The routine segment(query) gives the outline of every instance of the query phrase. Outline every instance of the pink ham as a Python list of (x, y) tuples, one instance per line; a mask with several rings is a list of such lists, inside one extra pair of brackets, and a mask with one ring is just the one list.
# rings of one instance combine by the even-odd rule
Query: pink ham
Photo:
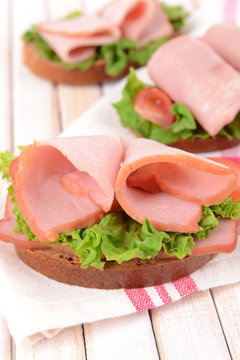
[(231, 252), (236, 248), (237, 242), (237, 221), (229, 219), (220, 219), (218, 225), (215, 229), (210, 231), (210, 237), (202, 240), (195, 239), (195, 246), (191, 255), (196, 256), (203, 255), (211, 253), (227, 253)]
[(4, 219), (0, 220), (0, 237), (1, 241), (13, 244), (26, 249), (35, 250), (52, 250), (56, 252), (66, 254), (71, 256), (76, 255), (73, 251), (71, 251), (69, 246), (55, 245), (45, 245), (39, 241), (29, 241), (24, 233), (14, 233), (13, 230), (16, 226), (16, 220), (13, 219), (9, 220)]
[(234, 171), (222, 165), (177, 149), (170, 148), (155, 141), (144, 139), (136, 139), (129, 146), (126, 152), (123, 165), (119, 172), (115, 189), (118, 202), (126, 213), (138, 222), (142, 223), (146, 217), (150, 220), (157, 229), (166, 231), (195, 232), (199, 229), (198, 223), (202, 215), (202, 210), (201, 205), (208, 205), (215, 204), (224, 200), (232, 191), (236, 184), (236, 175)]
[[(97, 222), (111, 209), (114, 198), (114, 187), (122, 156), (123, 149), (120, 139), (106, 136), (60, 138), (44, 142), (39, 142), (29, 146), (24, 149), (18, 160), (18, 166), (15, 166), (16, 172), (13, 176), (15, 180), (14, 190), (17, 204), (23, 216), (30, 228), (41, 242), (51, 242), (57, 240), (58, 233), (71, 231), (80, 228), (91, 226)], [(74, 194), (76, 188), (81, 191)], [(71, 188), (72, 177), (74, 180)]]
[(98, 13), (108, 21), (112, 22), (121, 28), (124, 37), (134, 41), (138, 41), (138, 46), (140, 47), (156, 39), (167, 35), (171, 35), (174, 31), (166, 15), (162, 10), (159, 3), (154, 0), (124, 0), (120, 1), (115, 1), (108, 4)]
[(50, 21), (39, 24), (38, 29), (43, 38), (57, 54), (62, 60), (68, 63), (80, 62), (92, 57), (95, 53), (93, 46), (110, 44), (116, 41), (121, 37), (121, 30), (113, 24), (98, 16), (98, 15), (93, 14), (91, 15), (86, 15), (71, 19), (72, 20), (58, 21)]
[(161, 88), (176, 102), (182, 103), (190, 109), (197, 121), (211, 136), (215, 136), (223, 127), (233, 121), (240, 108), (240, 74), (222, 60), (209, 46), (202, 42), (191, 38), (187, 36), (181, 36), (170, 41), (159, 48), (153, 55), (148, 64), (148, 71), (151, 77), (157, 85)]
[(157, 2), (157, 4), (153, 18), (150, 23), (146, 28), (139, 38), (138, 47), (141, 47), (155, 40), (164, 36), (171, 36), (174, 32), (174, 30), (166, 15), (161, 8)]
[(217, 24), (219, 25), (212, 26), (206, 33), (202, 39), (207, 44), (227, 62), (240, 71), (240, 51), (239, 53), (240, 45), (240, 27), (230, 24)]

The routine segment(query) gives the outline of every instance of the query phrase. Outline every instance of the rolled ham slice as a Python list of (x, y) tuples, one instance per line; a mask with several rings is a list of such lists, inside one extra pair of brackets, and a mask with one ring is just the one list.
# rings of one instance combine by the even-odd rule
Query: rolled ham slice
[(134, 41), (138, 41), (138, 46), (140, 47), (165, 35), (171, 35), (174, 31), (166, 15), (161, 8), (159, 3), (154, 0), (124, 0), (120, 1), (114, 1), (106, 5), (99, 13), (104, 18), (121, 28), (123, 36)]
[(25, 148), (12, 169), (16, 202), (27, 224), (41, 242), (51, 242), (57, 240), (59, 233), (87, 227), (97, 223), (111, 209), (114, 198), (114, 187), (123, 152), (121, 140), (117, 137), (101, 136), (59, 138), (45, 142), (38, 142)]
[(227, 253), (231, 252), (236, 248), (237, 242), (237, 221), (230, 219), (220, 219), (218, 226), (214, 229), (210, 231), (210, 236), (202, 240), (195, 239), (195, 246), (191, 255), (196, 256), (203, 255), (211, 253)]
[(198, 123), (213, 137), (226, 125), (233, 121), (240, 108), (240, 74), (225, 62), (207, 45), (203, 42), (184, 35), (170, 41), (159, 48), (153, 55), (148, 64), (148, 71), (150, 76), (158, 86), (164, 90), (175, 102), (181, 103), (187, 106), (193, 114)]
[(223, 165), (185, 152), (177, 149), (170, 148), (155, 141), (144, 139), (137, 139), (131, 142), (126, 152), (122, 167), (119, 172), (116, 184), (116, 197), (123, 210), (130, 216), (138, 222), (143, 223), (145, 218), (148, 218), (158, 230), (184, 232), (195, 232), (200, 229), (198, 223), (202, 215), (202, 209), (201, 205), (210, 205), (218, 203), (224, 200), (233, 190), (236, 184), (237, 177), (234, 171)]
[(213, 26), (207, 31), (202, 40), (207, 44), (227, 62), (234, 67), (240, 72), (240, 51), (239, 53), (240, 45), (240, 27), (230, 24), (218, 24)]
[(86, 15), (64, 21), (51, 21), (40, 23), (38, 26), (38, 30), (43, 38), (62, 60), (68, 63), (80, 62), (86, 60), (95, 54), (94, 46), (110, 44), (118, 40), (121, 36), (121, 32), (118, 27), (95, 14), (90, 15)]

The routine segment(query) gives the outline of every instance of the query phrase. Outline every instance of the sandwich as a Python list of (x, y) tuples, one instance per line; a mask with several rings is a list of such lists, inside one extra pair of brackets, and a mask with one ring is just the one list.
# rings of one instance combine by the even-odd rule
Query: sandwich
[(240, 144), (240, 74), (228, 64), (204, 42), (190, 37), (186, 35), (182, 35), (166, 43), (154, 53), (147, 65), (148, 73), (154, 84), (146, 84), (138, 79), (133, 69), (131, 69), (127, 83), (122, 93), (122, 99), (114, 105), (119, 115), (122, 125), (131, 129), (136, 135), (153, 140), (194, 153), (221, 150)]
[(60, 138), (34, 143), (25, 147), (19, 156), (15, 157), (9, 152), (1, 153), (0, 168), (4, 178), (9, 181), (9, 186), (4, 219), (0, 220), (0, 241), (14, 244), (18, 257), (33, 269), (52, 279), (69, 284), (93, 288), (111, 289), (122, 288), (136, 288), (160, 284), (178, 279), (202, 267), (219, 252), (230, 252), (235, 249), (237, 242), (237, 220), (240, 214), (240, 189), (239, 166), (226, 160), (221, 163), (207, 159), (146, 139), (137, 139), (129, 144), (123, 144), (121, 138), (108, 136), (82, 136), (69, 138)]
[(33, 26), (23, 34), (23, 61), (30, 69), (34, 73), (39, 76), (58, 83), (75, 84), (82, 84), (99, 83), (106, 80), (115, 79), (127, 75), (129, 66), (137, 67), (145, 65), (155, 50), (181, 29), (188, 14), (181, 6), (170, 6), (159, 3), (155, 0), (117, 0), (106, 5), (96, 13), (90, 14), (84, 14), (78, 11), (72, 12), (65, 17), (54, 21), (46, 21)]

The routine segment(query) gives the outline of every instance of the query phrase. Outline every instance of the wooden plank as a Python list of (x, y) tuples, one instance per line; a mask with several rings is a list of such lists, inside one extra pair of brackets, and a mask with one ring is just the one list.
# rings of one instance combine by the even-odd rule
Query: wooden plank
[[(62, 125), (63, 129), (67, 127), (71, 122), (77, 118), (92, 104), (101, 96), (101, 89), (98, 85), (82, 86), (71, 86), (58, 84), (57, 87), (57, 94)], [(49, 19), (54, 19), (63, 16), (72, 11), (76, 9), (81, 9), (84, 2), (83, 1), (75, 0), (67, 1), (50, 0), (46, 2), (48, 15)]]
[(240, 323), (239, 319), (240, 309), (240, 283), (236, 283), (238, 284), (229, 285), (212, 289), (212, 293), (214, 300), (223, 329), (229, 348), (231, 355), (234, 360), (240, 359)]
[(24, 145), (33, 141), (33, 139), (40, 139), (49, 138), (55, 135), (59, 132), (58, 119), (54, 118), (52, 109), (55, 108), (55, 98), (52, 86), (48, 81), (41, 79), (32, 74), (26, 67), (22, 65), (22, 57), (21, 50), (22, 44), (21, 39), (21, 35), (25, 30), (29, 28), (31, 24), (36, 23), (45, 18), (45, 10), (43, 0), (36, 0), (33, 2), (26, 2), (24, 7), (22, 2), (17, 0), (13, 0), (12, 4), (13, 30), (12, 43), (13, 47), (12, 51), (13, 55), (13, 105), (14, 127), (14, 145)]
[(0, 46), (1, 50), (0, 63), (0, 97), (1, 101), (0, 112), (0, 152), (11, 148), (11, 87), (10, 78), (11, 80), (10, 71), (11, 58), (10, 35), (10, 9), (8, 0), (2, 0), (0, 3)]
[[(73, 120), (75, 120), (91, 105), (101, 96), (101, 88), (95, 85), (83, 86), (82, 87), (78, 86), (74, 87), (65, 85), (58, 85), (58, 96), (61, 116), (63, 129), (70, 125)], [(79, 133), (75, 135), (80, 135)]]
[(71, 327), (65, 329), (53, 337), (48, 339), (44, 339), (34, 345), (28, 345), (24, 343), (17, 345), (16, 352), (16, 356), (17, 360), (69, 360), (73, 360), (77, 359), (81, 360), (85, 360), (85, 351), (84, 344), (82, 341), (82, 327), (80, 324), (79, 326)]
[(179, 302), (172, 303), (159, 308), (151, 310), (152, 321), (161, 360), (212, 360), (226, 360), (231, 358), (224, 337), (212, 299), (209, 291), (204, 291), (189, 296)]
[(0, 315), (0, 359), (3, 360), (10, 360), (11, 358), (11, 339), (7, 326), (5, 319), (3, 318), (1, 314)]
[(128, 316), (124, 316), (119, 318), (103, 320), (93, 323), (84, 325), (85, 333), (86, 347), (88, 360), (123, 360), (121, 359), (133, 360), (137, 359), (142, 360), (148, 359), (155, 360), (159, 359), (154, 337), (148, 312), (141, 312)]

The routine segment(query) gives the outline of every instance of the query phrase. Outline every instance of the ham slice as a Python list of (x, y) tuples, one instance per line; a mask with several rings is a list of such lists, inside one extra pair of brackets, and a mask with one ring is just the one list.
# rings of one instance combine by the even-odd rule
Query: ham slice
[(76, 256), (76, 254), (72, 251), (71, 251), (69, 246), (55, 245), (45, 245), (39, 241), (29, 241), (24, 233), (14, 233), (13, 230), (16, 226), (16, 220), (14, 219), (9, 220), (3, 219), (1, 220), (0, 221), (0, 237), (1, 241), (13, 244), (26, 249), (35, 250), (52, 250), (59, 253), (67, 254), (71, 256)]
[(202, 210), (201, 205), (208, 205), (215, 204), (224, 200), (233, 190), (236, 184), (236, 175), (234, 171), (225, 166), (180, 150), (171, 148), (154, 141), (145, 139), (136, 139), (129, 146), (126, 152), (122, 168), (120, 170), (115, 187), (117, 200), (126, 213), (138, 222), (143, 223), (146, 216), (158, 230), (186, 232), (195, 232), (199, 230), (198, 223), (202, 215)]
[(173, 28), (166, 15), (161, 8), (159, 3), (154, 0), (124, 0), (120, 1), (115, 1), (108, 4), (98, 13), (103, 17), (121, 28), (123, 36), (134, 41), (138, 41), (138, 47), (140, 47), (163, 36), (170, 35), (174, 32)]
[(94, 55), (95, 53), (93, 46), (104, 45), (112, 43), (118, 40), (121, 36), (121, 32), (118, 27), (95, 14), (90, 15), (86, 15), (71, 19), (72, 20), (58, 21), (51, 21), (40, 23), (38, 26), (38, 30), (43, 38), (62, 60), (68, 63), (80, 62), (86, 60)]
[(212, 160), (223, 164), (227, 166), (233, 170), (236, 173), (237, 177), (237, 182), (233, 192), (230, 195), (234, 201), (240, 198), (240, 166), (236, 162), (226, 158), (209, 158)]
[(146, 28), (139, 38), (138, 46), (139, 48), (155, 40), (164, 36), (171, 36), (174, 32), (174, 30), (166, 15), (163, 11), (159, 5), (159, 3), (158, 2), (154, 12), (154, 15), (150, 23)]
[(237, 242), (237, 221), (229, 219), (220, 219), (218, 225), (215, 229), (211, 230), (209, 238), (201, 240), (195, 239), (195, 246), (191, 255), (196, 256), (203, 255), (211, 253), (227, 253), (231, 252), (236, 248)]
[(220, 58), (209, 46), (202, 42), (184, 35), (170, 41), (159, 48), (153, 55), (148, 64), (148, 71), (151, 77), (157, 85), (161, 88), (176, 102), (182, 103), (188, 107), (193, 114), (197, 121), (211, 136), (215, 136), (223, 127), (233, 121), (240, 108), (240, 74)]
[(206, 33), (202, 39), (207, 44), (227, 62), (240, 71), (240, 54), (239, 50), (240, 46), (240, 27), (230, 24), (218, 24), (211, 27)]
[(14, 186), (16, 202), (27, 224), (40, 241), (45, 242), (57, 241), (58, 233), (71, 231), (80, 228), (91, 226), (97, 222), (111, 209), (114, 198), (114, 187), (122, 156), (122, 144), (120, 139), (106, 136), (60, 138), (44, 142), (38, 142), (25, 148), (18, 159), (18, 165), (14, 166), (16, 173), (12, 171), (15, 182)]

